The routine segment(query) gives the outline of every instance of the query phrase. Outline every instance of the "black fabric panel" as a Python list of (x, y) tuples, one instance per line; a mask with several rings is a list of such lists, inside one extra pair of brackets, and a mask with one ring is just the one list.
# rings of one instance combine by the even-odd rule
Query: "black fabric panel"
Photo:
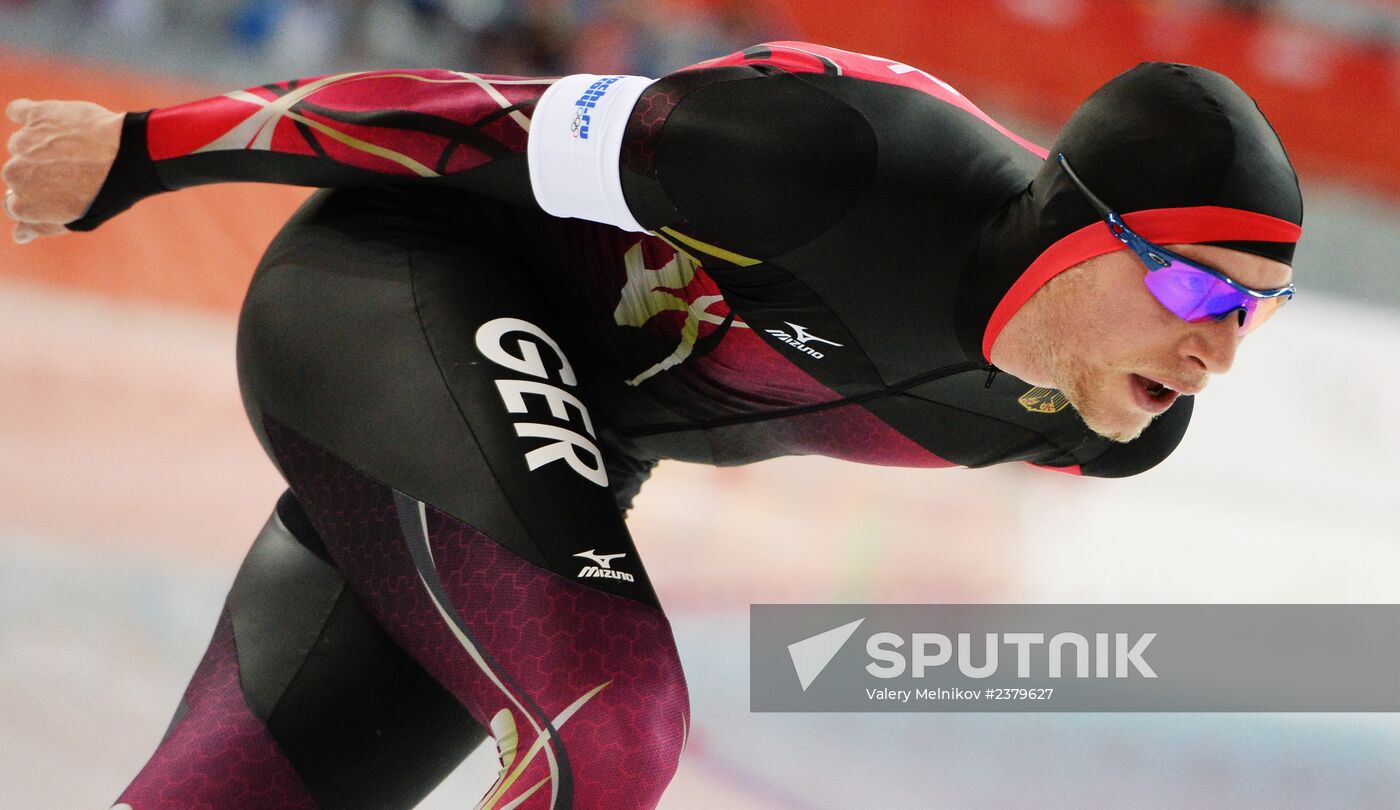
[[(755, 335), (766, 342), (804, 371), (843, 395), (867, 393), (879, 384), (880, 376), (866, 349), (831, 308), (823, 297), (809, 286), (805, 279), (783, 268), (765, 263), (743, 268), (731, 268), (714, 262), (706, 271), (724, 291), (726, 303), (749, 327)], [(842, 345), (814, 344), (824, 353), (821, 359), (791, 349), (769, 330), (792, 333), (792, 323), (798, 323), (812, 334)], [(868, 282), (862, 281), (858, 286), (867, 286)]]
[(1279, 137), (1255, 101), (1225, 75), (1208, 70), (1189, 66), (1183, 68), (1204, 95), (1221, 108), (1231, 122), (1233, 151), (1230, 169), (1219, 187), (1218, 204), (1264, 213), (1300, 225), (1303, 219), (1303, 200), (1298, 180)]
[[(436, 178), (393, 176), (328, 161), (316, 155), (300, 155), (257, 150), (198, 153), (149, 164), (153, 173), (158, 173), (158, 189), (134, 194), (130, 202), (108, 214), (109, 218), (144, 197), (161, 190), (224, 182), (254, 182), (327, 188), (370, 187), (421, 189), (431, 195), (431, 189), (455, 188), (484, 194), (511, 204), (536, 206), (528, 174), (528, 159), (524, 153), (502, 156), (469, 171)], [(112, 187), (128, 189), (128, 183), (108, 183), (104, 188)]]
[(314, 528), (309, 517), (292, 492), (288, 490), (279, 499), (275, 511), (282, 524), (301, 545), (328, 564), (335, 565), (321, 538)]
[(1139, 438), (1129, 443), (1113, 443), (1102, 455), (1081, 465), (1082, 474), (1097, 477), (1114, 478), (1130, 476), (1146, 471), (1160, 463), (1175, 450), (1182, 440), (1188, 427), (1194, 403), (1194, 397), (1183, 396), (1164, 414), (1155, 419)]
[[(602, 579), (584, 581), (591, 587), (659, 607), (659, 603), (634, 548), (613, 491), (590, 482), (562, 462), (552, 462), (531, 470), (524, 461), (524, 452), (546, 442), (519, 438), (514, 424), (551, 420), (533, 396), (531, 413), (512, 416), (506, 413), (495, 381), (522, 378), (522, 374), (499, 367), (479, 350), (472, 339), (480, 325), (499, 317), (518, 318), (539, 327), (560, 345), (566, 358), (582, 353), (582, 337), (572, 333), (543, 306), (523, 275), (515, 271), (505, 257), (475, 252), (466, 255), (459, 246), (456, 251), (423, 251), (413, 254), (413, 284), (421, 336), (456, 407), (447, 418), (468, 426), (472, 442), (458, 447), (459, 467), (472, 461), (489, 470), (488, 478), (476, 485), (493, 489), (506, 500), (542, 566), (572, 579), (580, 567), (574, 553), (604, 544), (629, 554), (635, 565), (636, 582)], [(480, 516), (490, 513), (470, 504), (453, 515), (480, 529)], [(536, 343), (547, 364), (554, 364), (552, 349), (519, 331), (507, 340)], [(584, 399), (586, 389), (581, 385), (568, 391)], [(414, 408), (414, 415), (423, 420), (430, 415)], [(415, 495), (418, 499), (442, 508), (438, 502)], [(590, 409), (591, 418), (599, 420), (598, 410)], [(405, 344), (404, 351), (422, 351)]]
[(779, 255), (811, 240), (842, 219), (872, 181), (877, 153), (875, 132), (857, 111), (796, 76), (785, 75), (716, 83), (697, 88), (684, 97), (667, 118), (657, 150), (657, 172), (668, 198), (684, 219), (689, 232), (710, 242), (722, 235), (722, 247), (757, 259)]
[(1017, 401), (1032, 386), (1008, 374), (991, 375), (986, 367), (974, 367), (911, 389), (893, 402), (872, 404), (871, 410), (900, 432), (942, 458), (964, 466), (976, 468), (1005, 462), (1077, 463), (1066, 457), (1092, 435), (1072, 407), (1055, 413), (1032, 413)]
[(666, 195), (657, 175), (657, 149), (662, 131), (669, 116), (679, 102), (695, 89), (717, 82), (750, 79), (762, 74), (749, 67), (711, 67), (682, 71), (663, 77), (646, 88), (634, 107), (626, 125), (620, 154), (621, 182), (627, 206), (637, 221), (650, 230), (677, 225), (682, 219)]
[[(275, 461), (263, 425), (272, 418), (375, 479), (458, 518), (531, 563), (572, 579), (580, 568), (574, 554), (609, 542), (636, 562), (635, 581), (588, 579), (587, 586), (659, 607), (623, 521), (616, 492), (586, 479), (560, 459), (529, 470), (524, 454), (551, 440), (519, 437), (516, 424), (545, 421), (582, 431), (582, 425), (559, 423), (532, 394), (528, 414), (509, 414), (495, 382), (523, 376), (493, 362), (477, 348), (474, 337), (482, 324), (497, 318), (519, 318), (540, 328), (560, 344), (566, 356), (584, 353), (588, 348), (544, 306), (512, 240), (507, 206), (449, 190), (346, 189), (316, 194), (273, 243), (252, 282), (240, 322), (238, 355), (241, 390), (255, 430)], [(537, 343), (553, 374), (558, 372), (551, 350)], [(537, 342), (521, 332), (508, 339)], [(622, 481), (632, 493), (641, 481)], [(570, 391), (583, 398), (582, 384)]]
[(407, 808), (415, 806), (488, 736), (457, 701), (393, 642), (347, 588), (335, 568), (317, 554), (325, 549), (293, 495), (286, 493), (259, 536), (239, 572), (227, 601), (233, 624), (241, 688), (251, 710), (262, 720), (320, 807), (332, 810)]
[(1243, 240), (1227, 241), (1206, 242), (1201, 244), (1212, 245), (1248, 253), (1292, 265), (1296, 247), (1296, 243)]
[(123, 122), (117, 156), (97, 196), (83, 217), (65, 225), (69, 230), (84, 232), (93, 230), (104, 222), (129, 208), (140, 200), (167, 190), (160, 180), (147, 150), (147, 123), (149, 113), (127, 113)]
[(988, 217), (1025, 189), (1027, 175), (1042, 162), (974, 115), (913, 88), (840, 76), (805, 74), (800, 79), (860, 114), (878, 138), (878, 163), (869, 184), (844, 217), (817, 238), (771, 261), (802, 279), (855, 335), (884, 380), (890, 382), (918, 375), (932, 368), (981, 357), (964, 355), (954, 338), (953, 318), (959, 281), (980, 271), (973, 266), (975, 239)]
[(275, 513), (268, 520), (241, 567), (228, 597), (244, 695), (255, 715), (266, 719), (321, 633), (324, 621), (345, 587), (337, 570), (298, 543)]
[(658, 463), (659, 459), (645, 457), (631, 441), (607, 424), (600, 424), (598, 428), (600, 441), (603, 451), (611, 488), (619, 511), (625, 515), (631, 508), (636, 497)]
[(543, 558), (514, 515), (488, 464), (472, 451), (476, 441), (444, 384), (418, 321), (408, 256), (401, 242), (434, 239), (434, 229), (461, 229), (447, 220), (439, 194), (414, 192), (415, 208), (406, 208), (396, 192), (353, 189), (315, 194), (273, 242), (251, 284), (240, 321), (238, 347), (240, 385), (253, 428), (268, 448), (262, 425), (265, 412), (370, 474), (468, 521), (532, 563), (543, 564)]
[(455, 699), (393, 643), (348, 589), (343, 591), (325, 622), (322, 634), (266, 722), (270, 731), (322, 809), (330, 810), (387, 810), (415, 807), (488, 736)]

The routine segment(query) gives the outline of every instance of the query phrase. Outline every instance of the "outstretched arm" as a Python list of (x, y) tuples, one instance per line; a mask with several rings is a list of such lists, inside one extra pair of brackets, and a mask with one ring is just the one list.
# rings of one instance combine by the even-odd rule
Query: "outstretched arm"
[(319, 186), (393, 182), (446, 183), (518, 202), (533, 203), (525, 157), (532, 109), (555, 79), (503, 77), (442, 70), (400, 70), (342, 74), (266, 85), (174, 107), (123, 116), (87, 102), (13, 102), (7, 112), (23, 128), (12, 137), (3, 179), (14, 194), (6, 198), (7, 211), (20, 222), (16, 239), (94, 228), (146, 196), (199, 184), (224, 181), (247, 181)]
[(260, 86), (189, 104), (124, 117), (84, 102), (14, 102), (10, 116), (25, 126), (13, 139), (3, 178), (15, 193), (6, 206), (20, 224), (16, 238), (92, 229), (146, 196), (202, 183), (244, 180), (314, 186), (386, 183), (440, 183), (542, 208), (551, 214), (655, 232), (711, 263), (753, 265), (812, 239), (866, 192), (880, 154), (872, 127), (858, 107), (797, 76), (806, 75), (855, 83), (855, 90), (899, 84), (916, 99), (950, 105), (1000, 127), (941, 81), (903, 64), (805, 43), (770, 43), (677, 71), (654, 83), (645, 77), (576, 75), (555, 79), (530, 79), (441, 70), (401, 70), (349, 73)]

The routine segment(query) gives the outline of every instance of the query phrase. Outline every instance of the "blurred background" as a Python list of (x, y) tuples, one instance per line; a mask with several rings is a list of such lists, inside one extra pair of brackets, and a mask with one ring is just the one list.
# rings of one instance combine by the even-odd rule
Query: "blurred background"
[[(842, 715), (761, 715), (747, 711), (747, 607), (755, 602), (1399, 602), (1400, 425), (1400, 4), (1392, 0), (985, 0), (977, 2), (710, 0), (0, 0), (0, 98), (88, 98), (118, 109), (143, 109), (277, 79), (383, 66), (452, 68), (531, 75), (622, 71), (653, 75), (769, 39), (803, 39), (906, 61), (951, 83), (1012, 129), (1047, 145), (1075, 105), (1106, 79), (1146, 57), (1192, 62), (1224, 71), (1255, 96), (1275, 124), (1302, 175), (1308, 230), (1297, 256), (1298, 300), (1244, 347), (1235, 371), (1211, 385), (1182, 448), (1154, 472), (1124, 481), (1086, 481), (1027, 469), (909, 471), (794, 458), (725, 471), (666, 462), (641, 494), (630, 524), (675, 628), (690, 684), (695, 728), (665, 809), (808, 810), (835, 808), (1400, 808), (1400, 721), (1392, 715)], [(241, 413), (232, 363), (236, 308), (259, 252), (305, 190), (221, 185), (151, 200), (94, 234), (0, 248), (0, 788), (6, 807), (107, 807), (153, 750), (200, 655), (241, 558), (282, 488)], [(495, 760), (484, 752), (471, 758), (422, 806), (437, 809), (473, 806), (492, 778)], [(684, 510), (698, 498), (716, 506), (700, 517)]]

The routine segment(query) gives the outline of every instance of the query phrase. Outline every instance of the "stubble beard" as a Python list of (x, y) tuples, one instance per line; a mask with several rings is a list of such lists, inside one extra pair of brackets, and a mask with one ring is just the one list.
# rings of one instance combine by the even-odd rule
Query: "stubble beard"
[(1117, 375), (1097, 374), (1075, 356), (1065, 357), (1060, 373), (1056, 378), (1060, 383), (1059, 388), (1088, 427), (1095, 433), (1114, 442), (1125, 443), (1133, 441), (1145, 431), (1155, 416), (1134, 408), (1117, 405), (1111, 388)]
[(1079, 319), (1071, 307), (1072, 296), (1085, 294), (1075, 288), (1085, 283), (1083, 277), (1070, 277), (1057, 291), (1057, 300), (1043, 310), (1043, 317), (1037, 328), (1040, 334), (1048, 336), (1037, 344), (1039, 351), (1039, 367), (1047, 371), (1054, 387), (1064, 395), (1089, 429), (1098, 435), (1115, 442), (1126, 443), (1139, 437), (1156, 417), (1122, 401), (1125, 376), (1097, 366), (1071, 347), (1095, 344), (1084, 335), (1074, 335), (1069, 324), (1078, 324), (1081, 331), (1093, 328)]

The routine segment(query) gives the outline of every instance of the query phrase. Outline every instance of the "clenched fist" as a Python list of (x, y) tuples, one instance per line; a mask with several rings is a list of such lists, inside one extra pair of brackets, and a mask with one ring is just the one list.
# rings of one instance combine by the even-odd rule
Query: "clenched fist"
[(22, 127), (9, 138), (10, 157), (3, 167), (3, 180), (8, 189), (3, 206), (6, 213), (17, 221), (13, 238), (22, 244), (41, 236), (59, 235), (68, 232), (64, 225), (83, 217), (100, 190), (117, 155), (124, 116), (89, 101), (33, 101), (20, 98), (9, 103), (5, 114)]

